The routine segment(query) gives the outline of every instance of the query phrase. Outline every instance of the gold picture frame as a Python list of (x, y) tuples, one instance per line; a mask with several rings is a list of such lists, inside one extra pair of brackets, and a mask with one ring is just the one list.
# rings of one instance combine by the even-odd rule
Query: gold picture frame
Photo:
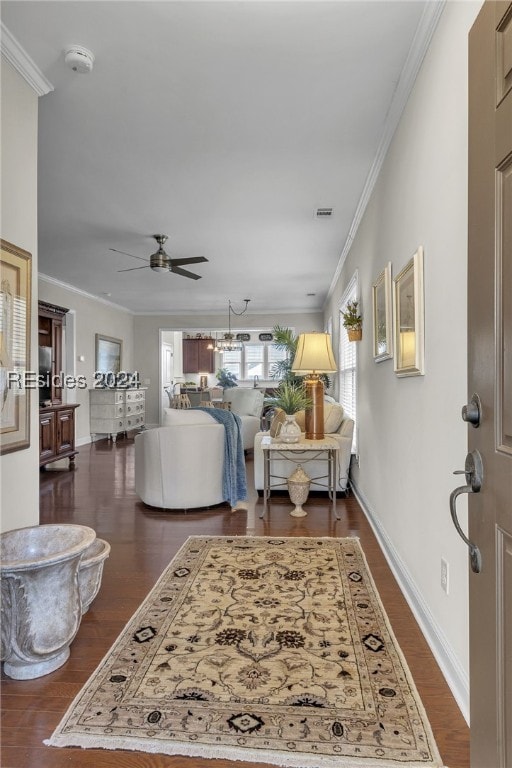
[(31, 276), (32, 258), (31, 254), (7, 241), (0, 238), (0, 454), (10, 453), (30, 447), (30, 391), (26, 386), (26, 376), (30, 369), (31, 305)]
[(393, 358), (392, 293), (391, 262), (390, 261), (382, 271), (372, 287), (373, 323), (373, 356), (376, 363)]
[(394, 369), (397, 376), (403, 377), (407, 376), (424, 375), (424, 295), (423, 272), (423, 248), (420, 246), (398, 275), (393, 280), (394, 341)]

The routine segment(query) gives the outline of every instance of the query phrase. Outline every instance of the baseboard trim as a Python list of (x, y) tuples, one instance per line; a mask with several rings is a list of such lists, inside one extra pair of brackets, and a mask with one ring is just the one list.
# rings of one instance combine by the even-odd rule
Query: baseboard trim
[(352, 484), (354, 494), (360, 504), (379, 543), (384, 555), (411, 610), (441, 670), (465, 720), (469, 725), (469, 680), (467, 675), (455, 655), (446, 637), (434, 618), (406, 567), (374, 512), (361, 490)]

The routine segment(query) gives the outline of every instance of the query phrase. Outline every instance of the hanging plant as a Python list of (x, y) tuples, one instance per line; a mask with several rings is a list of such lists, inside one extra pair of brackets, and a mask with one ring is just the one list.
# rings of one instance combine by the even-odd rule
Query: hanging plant
[(362, 317), (359, 312), (357, 299), (348, 302), (344, 311), (342, 311), (343, 325), (347, 331), (348, 337), (350, 341), (359, 341), (362, 337)]

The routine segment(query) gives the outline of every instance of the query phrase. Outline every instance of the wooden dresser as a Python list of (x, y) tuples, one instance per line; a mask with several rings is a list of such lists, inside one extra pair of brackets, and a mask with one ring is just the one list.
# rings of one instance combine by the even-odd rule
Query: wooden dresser
[(124, 434), (130, 430), (136, 429), (140, 430), (145, 428), (145, 394), (146, 388), (133, 389), (113, 388), (89, 389), (90, 415), (90, 431), (92, 440), (97, 434), (105, 434), (115, 442), (118, 434)]

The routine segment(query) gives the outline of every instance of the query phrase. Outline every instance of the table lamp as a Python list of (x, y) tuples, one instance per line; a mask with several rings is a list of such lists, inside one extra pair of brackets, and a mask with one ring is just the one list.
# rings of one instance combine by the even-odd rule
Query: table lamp
[(305, 376), (306, 393), (312, 404), (305, 412), (305, 433), (306, 439), (320, 440), (324, 439), (324, 386), (319, 374), (333, 372), (337, 369), (332, 350), (331, 339), (328, 333), (313, 332), (300, 334), (298, 340), (296, 353), (292, 368), (293, 373)]

